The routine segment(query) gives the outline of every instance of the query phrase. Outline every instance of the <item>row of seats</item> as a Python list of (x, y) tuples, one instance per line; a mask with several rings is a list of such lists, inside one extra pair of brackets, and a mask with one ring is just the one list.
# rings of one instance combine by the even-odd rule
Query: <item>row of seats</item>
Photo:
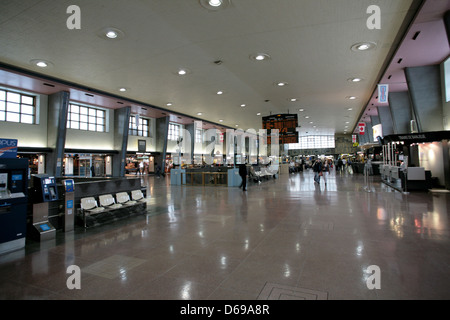
[(102, 212), (108, 209), (116, 209), (120, 208), (124, 206), (134, 205), (140, 202), (146, 202), (147, 200), (144, 196), (141, 190), (131, 190), (131, 200), (128, 192), (121, 192), (117, 193), (115, 199), (112, 194), (99, 195), (99, 205), (94, 197), (86, 197), (81, 199), (81, 210), (90, 214), (94, 214)]

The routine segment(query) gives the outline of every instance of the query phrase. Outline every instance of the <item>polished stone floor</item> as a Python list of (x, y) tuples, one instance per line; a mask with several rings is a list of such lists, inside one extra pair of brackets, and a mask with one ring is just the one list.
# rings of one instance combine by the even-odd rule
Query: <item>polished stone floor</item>
[[(0, 299), (95, 299), (210, 300), (365, 299), (450, 299), (450, 193), (415, 192), (403, 194), (380, 183), (379, 177), (372, 177), (369, 185), (362, 175), (343, 175), (332, 173), (327, 178), (327, 185), (314, 183), (312, 171), (286, 175), (258, 184), (250, 183), (247, 193), (238, 188), (183, 186), (170, 186), (168, 178), (143, 177), (142, 181), (147, 187), (149, 201), (145, 215), (85, 231), (81, 229), (66, 234), (59, 232), (55, 241), (43, 243), (28, 243), (25, 249), (0, 256)], [(79, 279), (70, 278), (67, 268), (72, 265), (78, 266), (81, 270)], [(80, 283), (81, 289), (68, 289), (68, 283)]]

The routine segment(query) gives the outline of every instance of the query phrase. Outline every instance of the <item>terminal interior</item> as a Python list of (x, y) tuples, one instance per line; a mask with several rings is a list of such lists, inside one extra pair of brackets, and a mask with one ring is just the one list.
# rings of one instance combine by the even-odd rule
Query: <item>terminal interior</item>
[(445, 300), (450, 298), (450, 215), (450, 0), (310, 1), (231, 0), (147, 1), (80, 1), (75, 5), (64, 1), (0, 2), (0, 114), (0, 300)]

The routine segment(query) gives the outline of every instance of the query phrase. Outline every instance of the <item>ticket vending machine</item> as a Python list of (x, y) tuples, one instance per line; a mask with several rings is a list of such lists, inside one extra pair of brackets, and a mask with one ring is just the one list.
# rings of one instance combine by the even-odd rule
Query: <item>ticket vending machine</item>
[(0, 159), (0, 254), (20, 249), (25, 247), (27, 222), (28, 186), (28, 159), (8, 158), (10, 159)]
[(75, 187), (74, 180), (72, 179), (66, 179), (68, 180), (63, 180), (64, 186), (64, 202), (65, 206), (64, 219), (64, 224), (63, 226), (64, 232), (69, 232), (74, 230), (74, 213), (75, 191)]
[(44, 174), (32, 175), (33, 185), (33, 193), (32, 197), (33, 205), (33, 217), (32, 226), (30, 232), (32, 237), (39, 241), (51, 240), (55, 238), (56, 234), (56, 230), (52, 224), (48, 221), (49, 203), (55, 201), (59, 201), (55, 177)]

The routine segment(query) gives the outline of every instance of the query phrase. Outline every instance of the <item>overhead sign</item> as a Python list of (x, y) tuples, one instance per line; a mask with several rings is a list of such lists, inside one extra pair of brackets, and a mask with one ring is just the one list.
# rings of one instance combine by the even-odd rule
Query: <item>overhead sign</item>
[(378, 102), (381, 103), (388, 103), (388, 99), (389, 85), (387, 84), (379, 84), (378, 87)]
[(279, 144), (298, 143), (298, 134), (297, 130), (298, 124), (298, 114), (277, 114), (263, 117), (262, 118), (263, 129), (267, 129), (267, 144), (271, 144), (270, 133), (271, 135), (271, 129), (278, 129), (279, 135)]
[(352, 135), (352, 142), (353, 144), (357, 142), (357, 136), (356, 135)]
[(17, 139), (1, 139), (0, 137), (0, 158), (17, 158), (18, 141)]
[(366, 134), (365, 133), (365, 123), (363, 122), (359, 122), (361, 123), (358, 123), (359, 130), (359, 134), (362, 135)]

